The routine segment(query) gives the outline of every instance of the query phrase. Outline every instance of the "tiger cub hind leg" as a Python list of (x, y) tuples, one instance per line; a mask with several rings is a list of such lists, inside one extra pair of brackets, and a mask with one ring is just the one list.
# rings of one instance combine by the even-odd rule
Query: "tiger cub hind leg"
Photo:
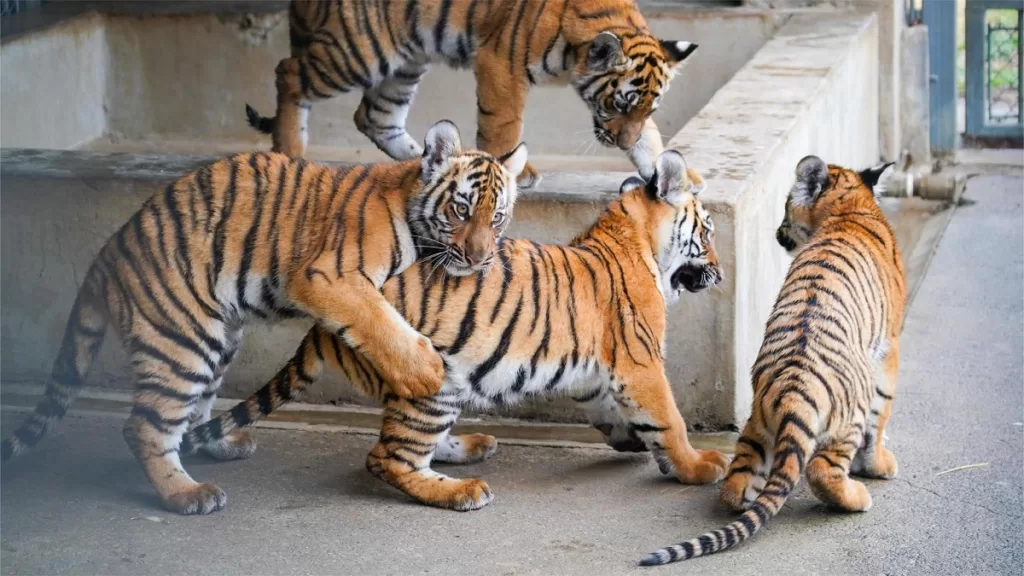
[(581, 397), (573, 398), (585, 413), (591, 425), (603, 435), (605, 444), (619, 452), (649, 452), (648, 447), (625, 418), (622, 410), (607, 388), (601, 387)]
[(891, 414), (895, 392), (898, 367), (899, 346), (898, 341), (893, 340), (876, 376), (876, 389), (870, 405), (870, 413), (863, 442), (851, 465), (851, 472), (862, 477), (885, 479), (895, 478), (898, 473), (898, 464), (895, 456), (884, 444), (885, 438), (884, 434), (886, 425)]
[(158, 407), (139, 399), (147, 394), (136, 393), (136, 404), (123, 428), (123, 436), (131, 451), (139, 461), (166, 508), (170, 511), (185, 515), (213, 513), (226, 505), (227, 497), (223, 490), (211, 483), (198, 483), (183, 469), (177, 448), (189, 422), (191, 406), (185, 402), (174, 402), (165, 397)]
[[(277, 112), (269, 127), (273, 141), (272, 150), (293, 157), (300, 157), (304, 155), (308, 140), (308, 116), (311, 105), (310, 100), (303, 94), (303, 83), (301, 77), (301, 65), (299, 59), (292, 57), (281, 60), (275, 70), (277, 95)], [(253, 111), (249, 116), (250, 124), (263, 131), (267, 130), (258, 124), (258, 115)]]
[(734, 459), (730, 465), (720, 492), (720, 501), (728, 508), (737, 512), (749, 509), (764, 488), (774, 460), (773, 443), (762, 434), (758, 434), (753, 421), (749, 421), (737, 442)]
[(391, 158), (397, 160), (404, 160), (421, 157), (424, 148), (407, 131), (406, 122), (420, 79), (429, 69), (428, 64), (409, 63), (395, 71), (391, 76), (384, 79), (376, 86), (366, 89), (353, 118), (357, 129), (371, 140), (377, 147)]
[[(424, 400), (412, 401), (390, 396), (386, 401), (380, 438), (367, 457), (366, 466), (371, 473), (421, 503), (441, 508), (463, 511), (479, 509), (491, 502), (493, 495), (487, 483), (478, 479), (455, 479), (430, 469), (430, 465), (440, 443), (446, 439), (460, 412), (448, 404), (432, 403), (428, 410), (421, 409)], [(476, 449), (488, 446), (485, 438), (473, 438)]]
[(819, 447), (807, 465), (806, 476), (811, 489), (819, 499), (841, 510), (850, 512), (867, 511), (872, 506), (872, 499), (866, 487), (862, 482), (849, 478), (849, 468), (861, 440), (859, 432), (851, 431), (846, 437)]

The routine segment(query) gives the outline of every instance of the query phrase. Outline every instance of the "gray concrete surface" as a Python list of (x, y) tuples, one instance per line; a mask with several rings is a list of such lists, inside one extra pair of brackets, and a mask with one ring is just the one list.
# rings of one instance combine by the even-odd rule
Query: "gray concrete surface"
[[(888, 442), (901, 463), (898, 480), (869, 482), (875, 507), (863, 515), (829, 513), (802, 485), (780, 516), (752, 541), (733, 551), (665, 569), (639, 570), (632, 562), (651, 549), (715, 528), (732, 518), (717, 505), (715, 487), (687, 487), (661, 479), (651, 458), (596, 449), (564, 450), (503, 446), (490, 461), (461, 469), (445, 467), (452, 475), (485, 477), (498, 496), (493, 504), (477, 512), (455, 513), (418, 506), (372, 477), (362, 467), (372, 437), (260, 430), (260, 450), (250, 461), (222, 464), (194, 458), (187, 465), (196, 478), (218, 482), (229, 494), (228, 509), (209, 517), (178, 517), (162, 511), (144, 477), (122, 444), (118, 420), (73, 417), (33, 453), (3, 467), (0, 491), (0, 572), (7, 574), (491, 574), (514, 575), (664, 573), (737, 574), (1021, 574), (1024, 569), (1022, 492), (1024, 488), (1024, 359), (1024, 229), (1024, 178), (999, 176), (970, 179), (965, 204), (956, 211), (905, 323), (900, 385)], [(5, 412), (2, 429), (9, 431), (16, 418)], [(985, 466), (940, 474), (955, 467), (973, 464)]]

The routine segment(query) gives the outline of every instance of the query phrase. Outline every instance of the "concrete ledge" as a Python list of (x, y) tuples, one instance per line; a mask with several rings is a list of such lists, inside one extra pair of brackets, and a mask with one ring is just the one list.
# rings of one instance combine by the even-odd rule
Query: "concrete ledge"
[(690, 165), (702, 170), (709, 188), (702, 199), (715, 219), (719, 252), (724, 255), (726, 270), (725, 294), (713, 302), (714, 339), (708, 345), (719, 348), (719, 359), (700, 380), (718, 423), (741, 423), (748, 417), (752, 391), (747, 377), (761, 344), (763, 329), (790, 261), (774, 240), (795, 166), (804, 155), (815, 154), (833, 163), (856, 167), (870, 165), (878, 160), (878, 27), (875, 15), (853, 11), (795, 15), (668, 144), (682, 151)]

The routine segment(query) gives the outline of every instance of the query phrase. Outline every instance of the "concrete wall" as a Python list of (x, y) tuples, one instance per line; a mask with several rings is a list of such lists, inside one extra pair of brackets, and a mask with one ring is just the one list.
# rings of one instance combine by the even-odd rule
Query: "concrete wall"
[[(275, 111), (274, 66), (289, 52), (285, 12), (256, 15), (188, 14), (169, 16), (89, 15), (71, 23), (89, 20), (89, 50), (77, 50), (72, 58), (50, 46), (76, 42), (52, 31), (41, 32), (5, 45), (1, 56), (6, 78), (23, 78), (20, 109), (25, 129), (3, 134), (3, 147), (71, 148), (102, 135), (135, 151), (163, 151), (168, 141), (202, 148), (212, 141), (232, 143), (234, 149), (269, 146), (269, 139), (254, 132), (245, 121), (244, 108), (247, 101), (268, 115)], [(774, 32), (774, 20), (766, 13), (728, 10), (655, 13), (648, 20), (653, 31), (666, 38), (690, 40), (701, 45), (675, 83), (656, 116), (666, 138), (680, 129)], [(574, 92), (566, 86), (535, 86), (528, 101), (525, 136), (534, 154), (599, 156), (621, 159), (622, 153), (595, 143), (589, 114)], [(475, 135), (475, 92), (472, 71), (453, 71), (438, 64), (423, 81), (407, 125), (416, 138), (441, 117), (455, 120), (470, 143)], [(315, 105), (310, 120), (310, 144), (357, 151), (357, 155), (344, 154), (351, 161), (384, 159), (351, 121), (361, 95), (357, 91)], [(54, 110), (73, 110), (76, 118), (89, 117), (91, 130), (81, 136), (71, 131), (63, 140), (41, 139), (29, 127), (39, 125)], [(80, 83), (71, 87), (54, 82), (45, 101), (23, 97), (40, 89), (34, 69), (55, 69), (54, 78)], [(31, 59), (12, 60), (10, 53), (30, 54)], [(16, 115), (6, 106), (4, 122)], [(51, 66), (50, 57), (60, 59)]]
[(106, 131), (105, 85), (108, 69), (105, 30), (101, 16), (91, 14), (59, 25), (46, 33), (32, 34), (0, 46), (0, 68), (3, 72), (3, 80), (0, 84), (0, 146), (9, 146), (65, 149), (74, 148), (102, 136)]

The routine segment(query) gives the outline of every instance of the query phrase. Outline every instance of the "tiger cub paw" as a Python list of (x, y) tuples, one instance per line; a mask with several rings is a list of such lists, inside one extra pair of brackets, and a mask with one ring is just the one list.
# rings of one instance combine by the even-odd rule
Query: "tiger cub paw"
[(435, 449), (433, 461), (437, 462), (455, 464), (470, 464), (482, 461), (493, 455), (497, 448), (497, 441), (494, 436), (478, 433), (450, 436), (441, 442)]
[(414, 347), (405, 358), (396, 359), (390, 362), (386, 359), (378, 368), (382, 375), (396, 395), (406, 398), (415, 398), (432, 396), (440, 391), (445, 375), (445, 366), (443, 360), (433, 347), (429, 339), (419, 336)]
[(255, 453), (257, 447), (257, 443), (250, 430), (234, 430), (218, 442), (208, 444), (201, 447), (202, 451), (213, 458), (221, 461), (225, 461), (247, 459)]
[(898, 463), (893, 453), (889, 449), (882, 447), (872, 458), (859, 452), (854, 459), (851, 466), (851, 473), (862, 477), (882, 479), (891, 479), (896, 477), (898, 473)]
[(697, 449), (698, 458), (686, 463), (684, 468), (675, 470), (676, 476), (683, 484), (709, 484), (719, 481), (724, 477), (729, 461), (728, 457), (722, 453), (714, 450), (703, 450)]
[(205, 515), (222, 509), (226, 504), (227, 498), (225, 492), (213, 483), (196, 484), (163, 498), (165, 506), (170, 511), (184, 515)]
[(722, 486), (720, 494), (720, 500), (722, 504), (731, 510), (737, 512), (748, 509), (760, 494), (766, 483), (766, 478), (747, 472), (737, 472), (728, 474)]
[(528, 161), (524, 167), (523, 171), (519, 175), (517, 179), (518, 187), (525, 189), (533, 188), (539, 185), (543, 178), (532, 166)]
[(436, 481), (436, 487), (432, 490), (428, 490), (423, 501), (432, 505), (457, 511), (468, 511), (480, 509), (492, 502), (494, 497), (489, 486), (485, 481), (478, 479), (457, 479), (441, 476)]

